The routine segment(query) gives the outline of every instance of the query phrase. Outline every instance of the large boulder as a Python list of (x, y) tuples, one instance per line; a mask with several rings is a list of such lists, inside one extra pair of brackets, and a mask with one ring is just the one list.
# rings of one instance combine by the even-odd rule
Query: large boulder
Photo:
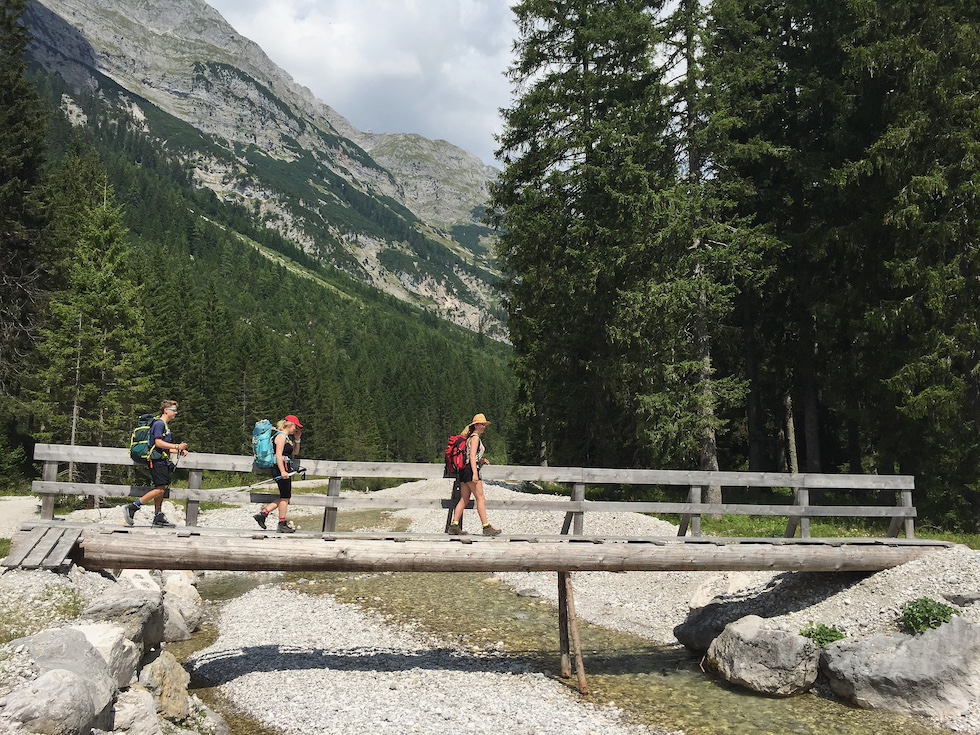
[(818, 677), (820, 652), (810, 639), (793, 632), (766, 627), (766, 621), (758, 616), (750, 615), (728, 625), (710, 644), (707, 654), (707, 663), (726, 680), (754, 691), (776, 696), (791, 696), (809, 690)]
[(55, 669), (44, 673), (31, 682), (12, 691), (4, 698), (0, 713), (0, 732), (33, 733), (43, 733), (51, 735), (73, 735), (91, 732), (93, 728), (111, 726), (111, 716), (103, 717), (95, 711), (85, 679), (76, 672), (63, 669)]
[(165, 617), (162, 592), (122, 587), (116, 587), (108, 592), (82, 612), (81, 619), (107, 622), (120, 626), (125, 632), (126, 637), (141, 647), (141, 653), (158, 647), (164, 639), (165, 631)]
[(187, 718), (190, 713), (190, 700), (187, 689), (191, 677), (170, 652), (160, 651), (153, 654), (143, 661), (143, 667), (139, 674), (139, 684), (149, 691), (153, 697), (157, 712), (163, 717), (174, 722), (179, 722)]
[(839, 641), (826, 647), (822, 653), (820, 664), (835, 694), (860, 707), (912, 713), (927, 716), (949, 716), (963, 714), (980, 696), (980, 627), (960, 617), (955, 617), (949, 623), (915, 636), (901, 634), (879, 635), (861, 639)]
[[(41, 675), (37, 679), (14, 690), (7, 696), (3, 716), (24, 723), (25, 729), (36, 732), (87, 732), (94, 727), (105, 727), (111, 724), (111, 706), (117, 692), (116, 682), (105, 659), (78, 629), (63, 628), (45, 631), (10, 643), (13, 648), (23, 647), (34, 661)], [(64, 725), (49, 724), (63, 720)]]
[(134, 686), (120, 694), (115, 704), (114, 713), (113, 730), (123, 732), (129, 735), (163, 735), (163, 730), (159, 719), (156, 714), (156, 706), (152, 694), (140, 686)]
[(128, 687), (135, 677), (135, 672), (141, 655), (139, 647), (126, 637), (125, 631), (119, 626), (107, 623), (92, 623), (69, 626), (72, 629), (80, 631), (105, 660), (111, 675), (120, 689)]
[(197, 630), (203, 620), (205, 612), (204, 604), (195, 583), (195, 578), (192, 572), (175, 571), (175, 572), (164, 573), (164, 585), (165, 599), (175, 605), (179, 610), (190, 631)]

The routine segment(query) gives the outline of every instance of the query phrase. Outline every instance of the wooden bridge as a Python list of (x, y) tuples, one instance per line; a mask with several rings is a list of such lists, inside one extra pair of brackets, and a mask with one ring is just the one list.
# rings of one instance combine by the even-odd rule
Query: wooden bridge
[[(237, 471), (252, 479), (252, 457), (191, 453), (179, 461), (189, 477), (187, 489), (171, 488), (169, 499), (186, 502), (186, 526), (175, 529), (67, 523), (53, 519), (54, 501), (59, 494), (113, 498), (140, 497), (148, 487), (59, 480), (59, 467), (67, 462), (133, 467), (127, 449), (38, 444), (34, 456), (42, 463), (42, 478), (31, 487), (42, 499), (41, 520), (25, 526), (17, 535), (5, 565), (58, 568), (70, 563), (98, 569), (124, 568), (279, 571), (723, 571), (734, 570), (875, 571), (892, 567), (952, 545), (914, 539), (913, 477), (903, 476), (676, 471), (553, 467), (487, 466), (482, 470), (486, 480), (566, 483), (572, 486), (570, 497), (515, 501), (487, 500), (488, 510), (552, 511), (562, 522), (551, 535), (449, 536), (443, 533), (337, 533), (337, 513), (346, 510), (420, 508), (443, 508), (450, 512), (456, 501), (448, 496), (452, 483), (446, 479), (447, 499), (379, 498), (368, 493), (339, 497), (342, 478), (441, 479), (441, 464), (369, 463), (302, 460), (310, 475), (326, 478), (326, 494), (293, 495), (293, 505), (323, 508), (321, 532), (284, 535), (256, 530), (207, 529), (196, 526), (201, 502), (232, 504), (264, 503), (278, 497), (261, 488), (201, 489), (204, 470)], [(677, 537), (598, 537), (585, 534), (585, 515), (600, 512), (681, 513)], [(700, 536), (701, 514), (781, 516), (788, 520), (783, 538), (717, 538)], [(685, 502), (622, 502), (585, 500), (585, 484), (639, 484), (686, 488)], [(813, 517), (890, 518), (887, 538), (810, 538), (809, 519)], [(729, 487), (792, 488), (793, 502), (785, 504), (711, 504), (701, 502), (702, 489), (710, 485)], [(811, 505), (808, 494), (814, 489), (879, 492), (897, 498), (896, 505)]]
[[(913, 477), (903, 476), (847, 475), (488, 466), (483, 471), (484, 480), (569, 483), (570, 498), (513, 501), (487, 500), (490, 510), (552, 511), (563, 520), (558, 534), (453, 537), (443, 533), (336, 532), (337, 512), (345, 510), (418, 508), (446, 508), (447, 521), (459, 495), (442, 500), (381, 498), (367, 494), (339, 497), (342, 478), (433, 479), (443, 477), (441, 464), (367, 463), (303, 460), (309, 474), (326, 478), (327, 493), (292, 496), (293, 505), (323, 508), (321, 531), (284, 535), (258, 530), (211, 529), (197, 526), (200, 502), (232, 504), (266, 503), (277, 497), (252, 487), (202, 490), (203, 471), (213, 470), (252, 473), (252, 457), (192, 453), (179, 461), (189, 476), (187, 489), (170, 488), (169, 499), (186, 502), (186, 527), (161, 528), (69, 523), (54, 519), (55, 499), (60, 495), (92, 496), (98, 499), (140, 497), (149, 487), (59, 481), (59, 466), (67, 462), (131, 467), (128, 449), (39, 444), (34, 457), (43, 464), (42, 479), (31, 487), (41, 498), (41, 520), (27, 523), (15, 535), (6, 567), (62, 569), (73, 563), (89, 569), (131, 568), (252, 571), (557, 571), (561, 677), (571, 678), (573, 659), (580, 693), (588, 693), (575, 610), (571, 571), (678, 571), (783, 570), (831, 572), (883, 570), (949, 548), (954, 544), (914, 539)], [(599, 512), (680, 513), (679, 534), (668, 537), (598, 537), (585, 534), (585, 514)], [(784, 538), (713, 538), (700, 535), (702, 514), (778, 516), (787, 518)], [(585, 500), (585, 484), (637, 484), (687, 488), (686, 502), (618, 502)], [(887, 538), (810, 538), (809, 519), (813, 517), (890, 518)], [(793, 502), (785, 504), (714, 504), (701, 502), (704, 487), (792, 488)], [(895, 505), (831, 506), (809, 503), (813, 489), (880, 493), (897, 498)]]

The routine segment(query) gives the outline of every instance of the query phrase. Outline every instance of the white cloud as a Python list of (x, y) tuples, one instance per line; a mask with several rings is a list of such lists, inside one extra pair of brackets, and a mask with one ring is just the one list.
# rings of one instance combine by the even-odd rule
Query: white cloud
[(515, 30), (508, 0), (208, 0), (238, 32), (259, 44), (274, 62), (360, 129), (394, 133), (417, 133), (432, 139), (445, 139), (491, 163), (495, 146), (493, 134), (501, 129), (498, 109), (509, 104), (510, 86), (502, 74), (509, 65)]

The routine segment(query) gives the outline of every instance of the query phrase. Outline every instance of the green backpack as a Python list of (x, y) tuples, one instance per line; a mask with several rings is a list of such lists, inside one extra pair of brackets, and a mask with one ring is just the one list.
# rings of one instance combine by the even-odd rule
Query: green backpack
[[(153, 423), (160, 419), (152, 413), (145, 413), (138, 417), (137, 424), (131, 436), (130, 453), (133, 461), (142, 464), (148, 464), (151, 457), (150, 435)], [(162, 453), (154, 447), (152, 459), (162, 459)]]

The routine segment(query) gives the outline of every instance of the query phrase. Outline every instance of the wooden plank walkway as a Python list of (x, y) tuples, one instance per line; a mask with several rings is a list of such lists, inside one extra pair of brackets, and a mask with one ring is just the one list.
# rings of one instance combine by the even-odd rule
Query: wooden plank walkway
[(83, 533), (83, 528), (66, 524), (48, 525), (38, 524), (26, 532), (23, 539), (17, 538), (9, 554), (4, 561), (4, 566), (14, 569), (43, 569), (62, 572), (71, 566), (70, 556), (75, 549)]

